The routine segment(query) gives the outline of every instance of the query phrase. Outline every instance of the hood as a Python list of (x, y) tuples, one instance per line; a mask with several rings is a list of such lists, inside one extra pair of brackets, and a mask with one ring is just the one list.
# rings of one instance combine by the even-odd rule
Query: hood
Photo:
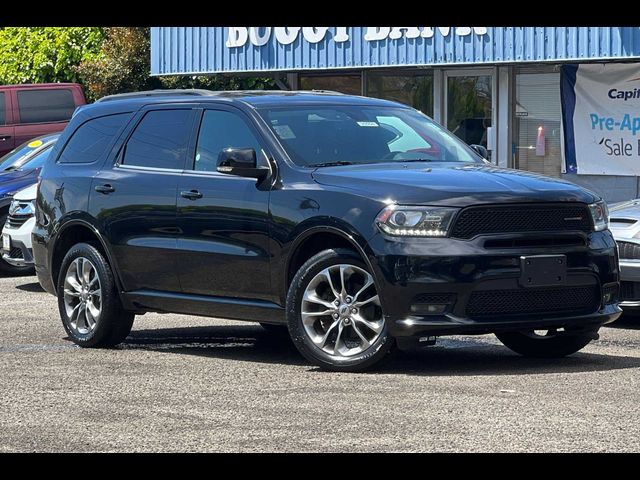
[(19, 191), (13, 196), (14, 200), (25, 201), (31, 201), (36, 199), (37, 193), (37, 183), (35, 183)]
[(33, 169), (18, 169), (16, 170), (4, 171), (0, 171), (0, 189), (4, 183), (30, 175), (33, 173)]
[(28, 186), (36, 183), (38, 175), (39, 169), (31, 169), (27, 170), (23, 170), (7, 172), (3, 174), (0, 174), (0, 198), (9, 194), (12, 194)]
[(640, 199), (630, 201), (617, 203), (609, 206), (610, 216), (610, 229), (616, 239), (628, 238), (634, 238), (637, 234), (640, 238)]
[(355, 165), (317, 168), (311, 175), (320, 184), (337, 186), (354, 190), (362, 194), (381, 201), (394, 201), (398, 203), (444, 205), (461, 207), (485, 203), (524, 202), (578, 202), (591, 203), (600, 199), (597, 195), (575, 184), (519, 170), (505, 169), (479, 164), (425, 163), (412, 163)]

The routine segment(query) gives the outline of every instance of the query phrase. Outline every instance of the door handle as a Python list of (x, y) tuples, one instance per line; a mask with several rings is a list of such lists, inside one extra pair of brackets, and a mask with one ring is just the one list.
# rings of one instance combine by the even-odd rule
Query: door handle
[(203, 197), (203, 194), (197, 190), (191, 190), (189, 191), (181, 191), (180, 195), (184, 198), (192, 200), (195, 200)]
[(13, 137), (10, 135), (3, 135), (1, 136), (0, 137), (0, 141), (4, 141), (3, 142), (8, 140), (9, 139)]
[(115, 188), (109, 184), (104, 184), (106, 185), (99, 185), (95, 187), (95, 191), (100, 192), (98, 193), (109, 194), (115, 192)]

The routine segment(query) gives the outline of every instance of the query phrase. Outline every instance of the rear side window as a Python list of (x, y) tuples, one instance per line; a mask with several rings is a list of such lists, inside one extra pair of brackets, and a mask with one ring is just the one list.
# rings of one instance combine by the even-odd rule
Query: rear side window
[(92, 163), (96, 161), (105, 153), (113, 138), (130, 117), (129, 113), (118, 114), (95, 118), (84, 123), (75, 131), (71, 138), (67, 143), (59, 158), (59, 163)]
[(5, 116), (6, 112), (5, 95), (5, 92), (0, 92), (0, 125), (2, 125), (6, 124), (6, 120)]
[(163, 110), (151, 111), (146, 114), (136, 128), (127, 143), (122, 163), (129, 166), (169, 169), (183, 169), (184, 161), (191, 130), (191, 119), (192, 111), (185, 109), (177, 109), (175, 110)]
[(17, 92), (19, 113), (21, 123), (45, 123), (50, 122), (65, 121), (70, 119), (75, 109), (75, 105), (71, 90), (67, 89), (39, 89), (37, 90), (20, 90)]

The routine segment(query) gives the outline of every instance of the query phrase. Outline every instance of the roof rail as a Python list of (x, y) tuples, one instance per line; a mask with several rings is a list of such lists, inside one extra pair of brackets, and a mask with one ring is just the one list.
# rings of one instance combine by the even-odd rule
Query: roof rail
[(312, 89), (311, 92), (320, 93), (328, 93), (333, 94), (344, 95), (344, 93), (336, 91), (321, 89)]
[(116, 100), (138, 98), (161, 96), (186, 95), (193, 96), (205, 96), (215, 94), (211, 91), (202, 89), (157, 89), (155, 90), (143, 91), (109, 95), (101, 98), (95, 102), (97, 103)]

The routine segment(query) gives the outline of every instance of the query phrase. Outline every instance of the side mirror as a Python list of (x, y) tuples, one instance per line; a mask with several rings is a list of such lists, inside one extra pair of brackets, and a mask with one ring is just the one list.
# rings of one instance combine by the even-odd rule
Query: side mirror
[(489, 158), (489, 153), (486, 147), (477, 144), (473, 144), (469, 146), (482, 158), (486, 160), (490, 159)]
[(254, 149), (250, 148), (235, 148), (232, 147), (223, 149), (219, 154), (217, 162), (217, 172), (262, 180), (268, 176), (270, 169), (266, 166), (257, 167), (256, 153)]

